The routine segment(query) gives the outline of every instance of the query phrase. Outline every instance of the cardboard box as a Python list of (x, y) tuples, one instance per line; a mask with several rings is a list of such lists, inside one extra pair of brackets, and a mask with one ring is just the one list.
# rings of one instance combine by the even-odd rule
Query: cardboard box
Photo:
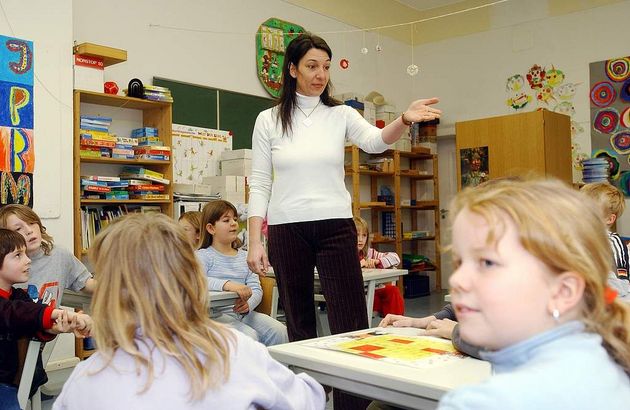
[(222, 176), (250, 176), (252, 168), (252, 159), (232, 159), (230, 160), (224, 160), (220, 161), (220, 172)]
[(77, 54), (74, 54), (74, 89), (104, 93), (104, 64), (102, 58)]
[(250, 149), (241, 149), (237, 150), (226, 150), (221, 153), (221, 155), (220, 159), (222, 160), (245, 159), (252, 159), (252, 150)]
[(225, 200), (235, 205), (239, 204), (243, 204), (246, 203), (245, 198), (245, 192), (243, 191), (237, 191), (222, 190), (218, 191), (218, 193), (221, 197), (221, 199)]
[(213, 195), (212, 186), (204, 184), (193, 184), (173, 183), (173, 190), (175, 193), (193, 195)]
[(212, 186), (213, 193), (224, 191), (233, 192), (245, 192), (246, 177), (242, 176), (236, 176), (232, 175), (230, 176), (215, 176), (207, 177), (203, 178), (203, 184)]

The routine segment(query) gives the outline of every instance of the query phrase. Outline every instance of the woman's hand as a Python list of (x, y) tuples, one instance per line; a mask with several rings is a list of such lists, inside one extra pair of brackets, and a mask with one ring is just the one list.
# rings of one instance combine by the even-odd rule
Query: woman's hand
[(412, 122), (422, 122), (431, 121), (440, 118), (442, 111), (436, 108), (431, 107), (431, 105), (438, 103), (439, 99), (434, 97), (434, 98), (414, 100), (403, 114), (405, 121)]
[(435, 336), (447, 339), (452, 339), (453, 330), (458, 323), (449, 319), (442, 319), (440, 320), (434, 320), (429, 323), (426, 328), (427, 330), (425, 335), (430, 336)]
[(269, 265), (268, 257), (261, 242), (255, 243), (250, 242), (248, 248), (247, 261), (249, 269), (253, 272), (265, 278)]

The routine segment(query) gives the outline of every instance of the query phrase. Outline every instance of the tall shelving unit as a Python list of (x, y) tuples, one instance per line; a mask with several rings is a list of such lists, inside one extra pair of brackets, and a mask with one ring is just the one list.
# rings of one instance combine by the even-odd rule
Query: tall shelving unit
[[(86, 250), (82, 248), (81, 207), (85, 205), (94, 206), (117, 205), (158, 205), (162, 213), (173, 216), (173, 161), (129, 159), (101, 158), (80, 158), (80, 116), (85, 103), (109, 109), (108, 114), (115, 108), (112, 118), (115, 123), (117, 113), (122, 114), (121, 110), (136, 110), (141, 111), (141, 121), (136, 127), (153, 127), (158, 129), (158, 134), (165, 145), (172, 147), (172, 104), (168, 102), (161, 102), (94, 92), (79, 90), (74, 90), (74, 134), (73, 153), (74, 163), (73, 171), (74, 245), (74, 255), (80, 259), (86, 254)], [(100, 175), (117, 176), (124, 165), (138, 165), (162, 173), (171, 183), (165, 186), (164, 193), (169, 194), (169, 200), (139, 200), (133, 199), (125, 200), (81, 199), (81, 175), (86, 175), (86, 168), (91, 167), (96, 168)]]
[[(441, 291), (440, 246), (439, 184), (438, 179), (438, 159), (436, 154), (389, 150), (379, 154), (362, 154), (357, 146), (346, 147), (346, 152), (350, 153), (350, 166), (346, 166), (346, 175), (352, 179), (352, 207), (354, 215), (361, 215), (361, 210), (369, 209), (372, 229), (372, 233), (380, 233), (381, 212), (394, 212), (395, 238), (379, 236), (371, 242), (376, 246), (388, 244), (393, 245), (395, 252), (400, 255), (411, 252), (416, 253), (431, 247), (431, 260), (434, 265), (436, 289)], [(376, 158), (393, 158), (393, 171), (389, 172), (360, 169), (361, 155)], [(394, 186), (394, 205), (377, 204), (379, 179), (389, 179)], [(432, 229), (434, 233), (425, 237), (409, 239), (403, 238), (403, 226), (406, 222), (405, 230)], [(361, 180), (366, 176), (370, 180), (370, 200), (366, 201), (361, 199)], [(402, 198), (403, 184), (408, 184), (409, 198)], [(402, 205), (402, 199), (416, 200), (414, 205)], [(398, 282), (400, 287), (404, 286), (401, 278)]]

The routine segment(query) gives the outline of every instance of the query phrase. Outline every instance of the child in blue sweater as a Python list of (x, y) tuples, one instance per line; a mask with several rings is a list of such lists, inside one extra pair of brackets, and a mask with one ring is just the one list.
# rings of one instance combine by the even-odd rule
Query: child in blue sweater
[(214, 318), (216, 321), (227, 324), (268, 346), (289, 342), (287, 330), (283, 324), (267, 315), (254, 311), (262, 299), (262, 290), (258, 276), (249, 270), (246, 259), (248, 253), (238, 249), (238, 227), (237, 210), (231, 203), (223, 200), (208, 202), (204, 207), (201, 218), (203, 230), (201, 236), (199, 249), (196, 253), (208, 278), (208, 288), (212, 291), (234, 291), (240, 296), (233, 308), (229, 307), (218, 311), (219, 316)]
[(441, 399), (439, 409), (624, 409), (630, 402), (630, 312), (607, 286), (606, 281), (612, 258), (606, 228), (596, 206), (583, 194), (557, 181), (510, 181), (506, 180), (462, 191), (455, 199), (451, 209), (454, 217), (452, 250), (456, 269), (450, 279), (452, 301), (462, 338), (483, 348), (479, 355), (493, 364), (494, 375), (482, 384), (454, 390)]

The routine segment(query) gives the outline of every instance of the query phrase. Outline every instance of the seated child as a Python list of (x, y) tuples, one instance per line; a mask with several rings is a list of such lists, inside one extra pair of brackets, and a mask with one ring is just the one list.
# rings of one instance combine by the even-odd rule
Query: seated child
[[(0, 208), (0, 227), (9, 229), (22, 235), (25, 239), (27, 256), (31, 259), (30, 276), (28, 284), (21, 284), (17, 287), (25, 287), (28, 294), (32, 300), (49, 305), (54, 308), (59, 306), (65, 289), (92, 293), (96, 283), (88, 270), (72, 253), (67, 250), (53, 245), (53, 238), (47, 231), (38, 215), (29, 207), (19, 204), (9, 204)], [(37, 362), (35, 375), (33, 379), (33, 391), (47, 382), (47, 376), (40, 356)]]
[(362, 268), (376, 268), (381, 269), (394, 268), (400, 264), (400, 257), (394, 252), (379, 252), (369, 246), (369, 230), (367, 222), (363, 218), (355, 216), (353, 219), (357, 230), (358, 238), (358, 250)]
[(237, 249), (237, 243), (238, 225), (236, 208), (229, 202), (222, 200), (216, 200), (207, 203), (203, 208), (201, 221), (203, 229), (199, 248), (196, 253), (200, 261), (204, 272), (208, 277), (208, 289), (212, 291), (234, 291), (240, 296), (233, 308), (228, 307), (218, 311), (220, 315), (213, 320), (227, 324), (268, 346), (289, 342), (286, 326), (267, 315), (254, 311), (262, 299), (262, 290), (259, 277), (248, 268), (247, 261), (247, 252)]
[[(381, 269), (394, 268), (400, 264), (400, 257), (394, 252), (379, 252), (369, 246), (369, 230), (367, 222), (363, 218), (355, 216), (353, 219), (357, 230), (358, 240), (358, 249), (361, 267), (372, 269), (376, 268)], [(373, 310), (379, 312), (379, 315), (383, 317), (389, 314), (404, 314), (404, 300), (398, 287), (393, 285), (389, 284), (375, 290)]]
[(97, 236), (88, 254), (94, 265), (98, 283), (92, 302), (95, 338), (98, 349), (91, 357), (77, 365), (53, 406), (54, 410), (148, 409), (324, 409), (325, 399), (322, 387), (308, 375), (296, 374), (271, 358), (265, 346), (208, 318), (207, 280), (183, 231), (172, 219), (162, 214), (149, 214), (130, 214), (112, 223)]
[(193, 247), (193, 249), (197, 249), (200, 238), (201, 230), (201, 211), (188, 211), (182, 214), (181, 214), (178, 220), (179, 225), (183, 228), (190, 242)]
[(438, 409), (549, 409), (561, 407), (568, 409), (623, 409), (630, 403), (630, 323), (629, 308), (618, 301), (606, 284), (612, 257), (605, 226), (594, 204), (583, 195), (558, 181), (507, 181), (460, 191), (451, 208), (453, 218), (453, 254), (456, 270), (450, 278), (451, 295), (462, 338), (485, 349), (479, 355), (493, 365), (493, 375), (481, 384), (457, 388), (442, 397)]
[(26, 254), (26, 242), (20, 234), (9, 230), (0, 228), (0, 409), (19, 410), (17, 395), (19, 380), (18, 374), (19, 360), (18, 346), (22, 339), (26, 344), (28, 338), (35, 338), (43, 342), (52, 340), (57, 333), (75, 331), (81, 337), (89, 334), (92, 324), (90, 319), (87, 315), (79, 314), (33, 302), (26, 292), (22, 289), (13, 287), (14, 284), (28, 281), (29, 277), (30, 260)]
[(585, 184), (581, 189), (582, 192), (594, 200), (602, 214), (602, 217), (608, 229), (608, 237), (613, 253), (616, 278), (628, 281), (629, 277), (630, 263), (628, 249), (617, 233), (610, 230), (617, 220), (623, 214), (625, 207), (625, 198), (621, 191), (614, 186), (607, 182)]

